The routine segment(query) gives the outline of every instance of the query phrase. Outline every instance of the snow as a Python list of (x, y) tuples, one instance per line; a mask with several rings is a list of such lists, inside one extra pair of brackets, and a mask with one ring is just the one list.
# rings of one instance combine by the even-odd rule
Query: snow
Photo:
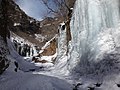
[(67, 45), (66, 42), (67, 44), (66, 35), (66, 26), (64, 30), (62, 30), (62, 26), (66, 24), (64, 22), (59, 25), (61, 27), (58, 28), (59, 30), (58, 43), (58, 47), (57, 54), (58, 52), (57, 59), (56, 63), (58, 63), (63, 60), (60, 58), (62, 58), (66, 56), (67, 49)]
[(16, 52), (13, 44), (9, 39), (7, 39), (8, 47), (9, 47), (10, 55), (9, 57), (13, 59), (13, 60), (18, 62), (19, 64), (19, 68), (24, 71), (30, 71), (28, 70), (33, 69), (38, 68), (33, 64), (24, 60), (23, 57), (18, 54), (17, 51)]
[[(102, 68), (103, 66), (106, 71), (107, 69), (105, 68), (109, 68), (109, 65), (105, 67), (105, 63), (107, 63), (105, 57), (107, 58), (107, 54), (110, 59), (109, 55), (110, 55), (115, 52), (112, 51), (118, 52), (114, 50), (118, 49), (114, 46), (119, 43), (118, 42), (114, 42), (119, 40), (119, 35), (113, 35), (113, 33), (117, 33), (120, 31), (115, 31), (119, 22), (119, 15), (120, 17), (119, 10), (119, 0), (77, 0), (73, 11), (73, 15), (71, 19), (71, 24), (70, 22), (72, 41), (71, 39), (69, 54), (70, 56), (68, 64), (69, 70), (74, 74), (78, 73), (81, 75), (87, 75), (95, 73), (97, 71), (96, 68), (98, 66), (102, 63), (100, 67)], [(100, 69), (98, 71), (102, 69), (98, 68)], [(95, 64), (96, 66), (93, 65)], [(96, 64), (97, 63), (99, 64)]]
[[(17, 44), (20, 44), (21, 48), (22, 47), (21, 51), (22, 53), (22, 48), (23, 50), (25, 44), (28, 44), (26, 45), (30, 46), (30, 56), (34, 56), (38, 55), (38, 53), (35, 47), (36, 45), (32, 43), (27, 40), (24, 39), (11, 31), (10, 30), (11, 37), (10, 38), (13, 43), (15, 39), (16, 42), (17, 40)], [(17, 53), (19, 50), (19, 45), (18, 45), (17, 49)], [(27, 55), (26, 57), (28, 57), (28, 52)], [(33, 49), (33, 54), (32, 52)]]
[(39, 59), (43, 60), (47, 60), (48, 62), (52, 62), (57, 56), (57, 51), (54, 55), (50, 56), (43, 56)]
[(68, 64), (67, 66), (68, 62), (67, 49), (66, 31), (66, 27), (63, 26), (65, 26), (65, 22), (64, 22), (60, 23), (60, 24), (58, 28), (59, 30), (59, 34), (57, 38), (58, 38), (58, 42), (57, 55), (54, 67), (53, 68), (53, 69), (52, 73), (56, 73), (59, 77), (59, 75), (63, 76), (67, 76), (69, 73), (68, 69), (67, 68)]
[(6, 71), (0, 78), (0, 90), (72, 90), (71, 87), (72, 86), (65, 81), (54, 77), (53, 77), (42, 75), (37, 75), (29, 73), (18, 72), (16, 73)]
[(20, 26), (22, 24), (18, 23), (14, 23), (14, 26)]
[(30, 20), (30, 23), (32, 23), (36, 20)]
[[(36, 71), (40, 69), (37, 68), (40, 68), (42, 66), (46, 66), (46, 67), (51, 65), (52, 68), (53, 64), (49, 63), (43, 64), (40, 65), (40, 63), (36, 63), (34, 64), (26, 61), (15, 51), (13, 43), (9, 40), (11, 39), (7, 39), (8, 46), (10, 53), (10, 55), (8, 55), (8, 58), (11, 60), (9, 68), (0, 76), (0, 90), (72, 90), (72, 85), (65, 81), (65, 80), (57, 78), (57, 77), (50, 76), (38, 74), (34, 74), (33, 72), (29, 72), (30, 69), (36, 69)], [(19, 66), (19, 68), (17, 72), (14, 71), (15, 67), (16, 68), (14, 64), (14, 61), (17, 61)], [(56, 54), (52, 56), (53, 58)], [(38, 72), (40, 72), (39, 70)]]
[[(24, 39), (11, 31), (10, 30), (11, 37), (10, 38), (13, 43), (13, 40), (17, 40), (16, 41), (22, 44), (26, 44), (26, 43), (32, 46), (36, 46), (34, 44)], [(21, 42), (22, 42), (23, 43), (21, 43)]]
[(52, 23), (44, 25), (45, 26), (50, 26), (51, 24)]
[[(58, 35), (56, 34), (52, 39), (47, 42), (46, 43), (41, 49), (42, 50), (43, 50), (49, 46), (51, 41), (52, 41), (56, 38), (57, 38)], [(41, 52), (41, 51), (40, 50), (40, 52)]]
[[(57, 60), (57, 64), (55, 68), (56, 69), (60, 67), (59, 71), (61, 74), (61, 70), (63, 72), (68, 71), (68, 74), (71, 74), (72, 78), (73, 78), (77, 81), (80, 81), (84, 83), (79, 89), (80, 90), (87, 90), (87, 87), (93, 85), (98, 82), (102, 82), (104, 84), (99, 88), (95, 87), (96, 89), (94, 90), (119, 90), (119, 89), (116, 84), (116, 81), (119, 81), (120, 71), (120, 52), (120, 33), (119, 18), (119, 9), (118, 0), (77, 0), (76, 2), (71, 21), (71, 31), (72, 39), (70, 43), (69, 44), (69, 51), (68, 56), (62, 55), (66, 52), (65, 48), (62, 54), (57, 54), (62, 56)], [(63, 46), (61, 45), (65, 45), (65, 41), (61, 43), (62, 39), (64, 41), (66, 36), (63, 36), (65, 32), (66, 31), (62, 31), (62, 34), (59, 35), (60, 39), (58, 47), (58, 51), (62, 52)]]
[(48, 63), (35, 63), (35, 66), (43, 67), (44, 71), (46, 68), (46, 70), (50, 70), (50, 68), (54, 66), (54, 64), (50, 62), (46, 62)]
[(34, 38), (40, 42), (42, 42), (47, 38), (45, 37), (40, 34), (35, 34), (36, 38)]
[[(51, 71), (55, 64), (51, 63), (52, 59), (56, 58), (57, 54), (57, 51), (54, 55), (50, 56), (43, 56), (42, 55), (41, 60), (45, 60), (44, 59), (48, 61), (48, 63), (36, 63), (29, 61), (27, 61), (27, 59), (31, 59), (28, 57), (23, 57), (19, 55), (15, 49), (14, 45), (11, 41), (11, 40), (7, 38), (8, 48), (11, 54), (6, 57), (10, 59), (8, 60), (11, 60), (9, 68), (0, 76), (0, 90), (72, 90), (73, 86), (65, 80), (63, 78), (55, 77), (52, 73), (52, 72), (60, 74), (59, 73), (59, 71)], [(16, 73), (15, 70), (16, 66), (15, 66), (14, 62), (17, 62), (19, 67), (17, 71)], [(45, 73), (41, 74), (41, 70), (47, 72)], [(18, 37), (16, 37), (16, 40), (18, 40)], [(35, 69), (35, 71), (29, 71), (32, 70)], [(14, 38), (12, 37), (11, 39), (13, 40)], [(48, 72), (49, 74), (47, 75), (46, 73)], [(57, 37), (55, 35), (55, 37), (53, 39)], [(46, 47), (48, 45), (47, 43)], [(25, 58), (26, 60), (24, 60)], [(51, 66), (51, 70), (50, 68)], [(43, 68), (44, 67), (46, 68)]]
[[(23, 59), (27, 62), (30, 63), (34, 64), (34, 66), (40, 67), (49, 68), (53, 66), (54, 66), (53, 61), (57, 56), (57, 51), (54, 55), (50, 56), (45, 56), (37, 57), (40, 61), (45, 60), (48, 62), (44, 63), (34, 63), (36, 62), (32, 61), (32, 58), (33, 56), (36, 56), (38, 55), (38, 53), (34, 45), (35, 44), (33, 44), (29, 42), (24, 42), (27, 41), (15, 34), (15, 33), (11, 32), (12, 36), (11, 39), (12, 43), (15, 39), (18, 43), (21, 43), (21, 45), (27, 44), (31, 46), (31, 48), (30, 52), (32, 52), (32, 49), (34, 54), (33, 55), (32, 57), (32, 54), (31, 53), (29, 57), (28, 55), (22, 58)], [(44, 49), (48, 47), (51, 41), (57, 37), (57, 35), (55, 35), (50, 41), (46, 42), (46, 44), (41, 48), (43, 49), (38, 52), (41, 53), (45, 50)], [(35, 34), (36, 36), (38, 35), (36, 34)], [(14, 45), (13, 47), (15, 48)]]

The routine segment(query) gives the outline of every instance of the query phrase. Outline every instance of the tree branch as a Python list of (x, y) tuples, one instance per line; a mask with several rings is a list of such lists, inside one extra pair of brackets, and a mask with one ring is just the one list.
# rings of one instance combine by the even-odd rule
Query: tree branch
[(49, 6), (45, 0), (42, 0), (42, 1), (44, 4), (51, 12), (57, 13), (59, 12), (57, 12), (50, 7)]

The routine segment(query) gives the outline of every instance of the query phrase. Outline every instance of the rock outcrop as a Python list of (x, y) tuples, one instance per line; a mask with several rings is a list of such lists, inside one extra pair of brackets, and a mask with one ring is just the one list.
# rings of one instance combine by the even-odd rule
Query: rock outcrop
[(50, 56), (55, 54), (56, 52), (57, 46), (57, 42), (55, 37), (54, 39), (50, 41), (48, 46), (44, 49), (43, 48), (44, 51), (40, 54), (43, 56)]
[(7, 14), (7, 8), (6, 3), (7, 5), (7, 0), (0, 0), (0, 74), (2, 74), (6, 69), (6, 67), (7, 69), (9, 65), (9, 61), (7, 57), (7, 56), (9, 53), (7, 45), (7, 40), (6, 39), (9, 35), (8, 26), (7, 21), (7, 17), (8, 19), (6, 12)]

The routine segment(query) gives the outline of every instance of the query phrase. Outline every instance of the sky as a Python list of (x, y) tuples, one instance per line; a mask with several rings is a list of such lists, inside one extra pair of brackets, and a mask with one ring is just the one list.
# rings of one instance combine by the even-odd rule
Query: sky
[(41, 19), (45, 17), (42, 17), (47, 14), (47, 10), (48, 11), (46, 7), (42, 2), (41, 0), (17, 0), (17, 2), (16, 2), (25, 13), (30, 16), (38, 20), (43, 20)]

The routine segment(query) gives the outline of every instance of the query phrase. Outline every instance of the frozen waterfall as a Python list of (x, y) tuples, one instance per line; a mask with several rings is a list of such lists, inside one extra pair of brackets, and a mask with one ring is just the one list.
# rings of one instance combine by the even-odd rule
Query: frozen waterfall
[(73, 70), (79, 73), (93, 73), (96, 68), (97, 65), (99, 69), (102, 68), (106, 68), (101, 66), (106, 62), (102, 62), (102, 65), (100, 66), (97, 64), (95, 63), (101, 63), (99, 62), (103, 60), (104, 55), (112, 52), (115, 51), (116, 47), (115, 44), (115, 40), (113, 40), (115, 33), (115, 31), (114, 31), (117, 26), (119, 22), (120, 13), (119, 10), (119, 0), (77, 0), (75, 5), (73, 15), (72, 17), (70, 27), (71, 25), (71, 32), (72, 38), (71, 45), (71, 49), (69, 53), (70, 54), (69, 65), (68, 65), (70, 70)]
[(57, 69), (62, 69), (66, 67), (67, 59), (66, 52), (67, 54), (67, 46), (66, 33), (66, 27), (64, 22), (62, 23), (60, 23), (58, 30), (59, 30), (58, 41), (58, 48), (57, 53), (58, 53), (57, 57), (56, 61), (57, 60), (55, 65)]

